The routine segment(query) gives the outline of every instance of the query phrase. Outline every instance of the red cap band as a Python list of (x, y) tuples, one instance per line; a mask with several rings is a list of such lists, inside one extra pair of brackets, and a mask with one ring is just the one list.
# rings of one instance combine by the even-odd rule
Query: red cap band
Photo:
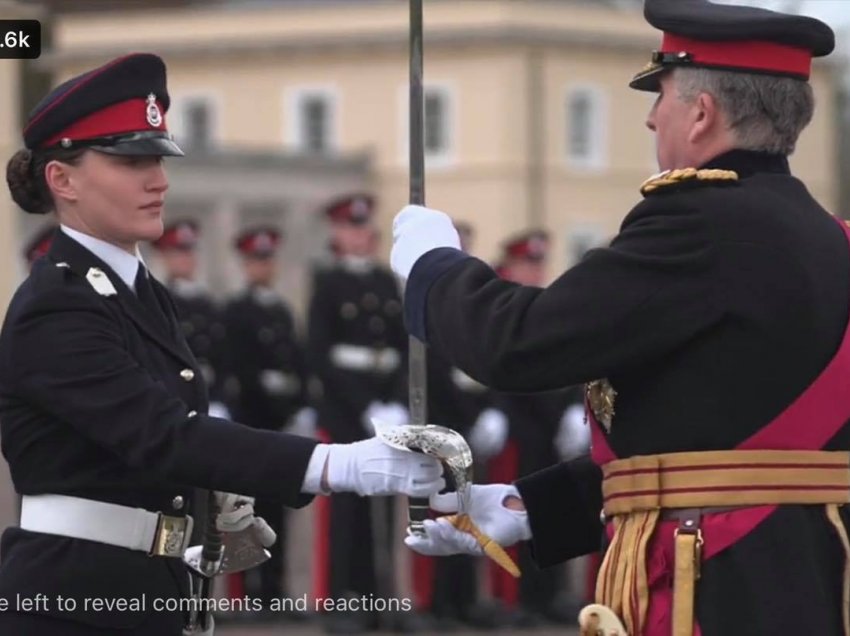
[(812, 53), (807, 49), (759, 40), (737, 41), (710, 41), (693, 39), (665, 32), (660, 52), (671, 53), (687, 52), (691, 55), (692, 61), (695, 65), (745, 69), (797, 75), (808, 80), (811, 70)]
[(149, 122), (147, 113), (148, 101), (143, 98), (138, 98), (116, 103), (76, 121), (71, 125), (45, 141), (41, 147), (49, 147), (58, 143), (64, 138), (76, 141), (143, 131), (167, 131), (163, 107), (160, 101), (155, 102), (160, 114), (161, 120), (160, 126), (154, 126)]

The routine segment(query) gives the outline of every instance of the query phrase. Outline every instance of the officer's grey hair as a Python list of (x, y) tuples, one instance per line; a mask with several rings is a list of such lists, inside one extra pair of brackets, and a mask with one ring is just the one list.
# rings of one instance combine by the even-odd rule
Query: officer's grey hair
[(680, 98), (687, 102), (693, 101), (703, 92), (713, 96), (724, 114), (735, 138), (737, 148), (790, 155), (794, 151), (799, 135), (812, 119), (814, 110), (814, 98), (812, 88), (808, 82), (793, 78), (698, 68), (688, 69), (675, 69), (674, 79)]

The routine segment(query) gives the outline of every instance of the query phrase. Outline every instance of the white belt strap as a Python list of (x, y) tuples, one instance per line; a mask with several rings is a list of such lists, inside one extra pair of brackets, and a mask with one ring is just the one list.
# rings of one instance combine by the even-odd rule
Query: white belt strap
[(383, 373), (390, 373), (399, 368), (401, 361), (401, 354), (394, 348), (376, 348), (346, 344), (337, 344), (330, 349), (330, 358), (334, 365), (343, 369), (359, 371), (369, 371)]
[(182, 556), (191, 535), (192, 517), (170, 517), (143, 509), (63, 495), (37, 495), (33, 496), (23, 496), (20, 526), (23, 530), (92, 541), (162, 556)]

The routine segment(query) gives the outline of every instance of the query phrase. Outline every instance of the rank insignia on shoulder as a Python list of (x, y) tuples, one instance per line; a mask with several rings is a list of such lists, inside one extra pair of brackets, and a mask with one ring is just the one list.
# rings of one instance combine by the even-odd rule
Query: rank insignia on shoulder
[(109, 296), (116, 295), (117, 292), (109, 278), (100, 268), (93, 267), (88, 270), (86, 275), (86, 279), (96, 292), (102, 296)]
[(642, 195), (646, 196), (664, 188), (689, 182), (698, 183), (734, 182), (738, 180), (738, 174), (734, 171), (718, 169), (706, 169), (686, 168), (665, 171), (649, 178), (641, 186), (640, 190)]

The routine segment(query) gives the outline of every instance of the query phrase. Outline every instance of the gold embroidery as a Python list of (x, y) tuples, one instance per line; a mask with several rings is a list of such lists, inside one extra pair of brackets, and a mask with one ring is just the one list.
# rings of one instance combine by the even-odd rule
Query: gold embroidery
[(587, 384), (586, 391), (589, 405), (599, 423), (610, 433), (613, 417), (615, 415), (614, 406), (615, 400), (617, 393), (607, 379), (602, 379), (593, 381)]
[(705, 181), (734, 181), (739, 179), (738, 174), (733, 171), (717, 169), (705, 169), (699, 170), (695, 168), (686, 168), (684, 169), (669, 170), (653, 176), (646, 180), (642, 185), (640, 189), (641, 193), (645, 196), (661, 188), (692, 180)]

